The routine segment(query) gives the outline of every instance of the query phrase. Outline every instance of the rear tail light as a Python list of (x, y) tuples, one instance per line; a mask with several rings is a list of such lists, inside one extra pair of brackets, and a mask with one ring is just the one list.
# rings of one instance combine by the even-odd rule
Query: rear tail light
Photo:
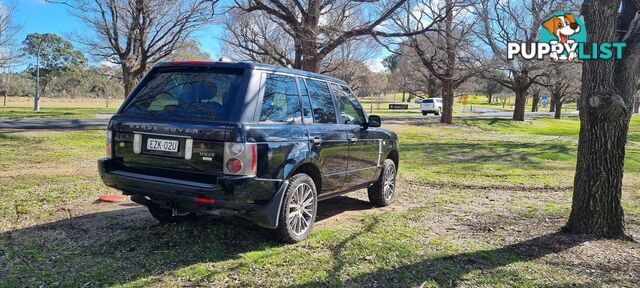
[(113, 132), (109, 130), (107, 130), (106, 137), (106, 157), (110, 159), (112, 158), (113, 154), (112, 144), (113, 142)]
[(255, 176), (257, 168), (257, 147), (255, 143), (239, 143), (225, 142), (223, 173), (230, 175)]
[(196, 202), (208, 204), (211, 204), (215, 202), (215, 200), (207, 198), (201, 197), (198, 197), (194, 198), (195, 203)]

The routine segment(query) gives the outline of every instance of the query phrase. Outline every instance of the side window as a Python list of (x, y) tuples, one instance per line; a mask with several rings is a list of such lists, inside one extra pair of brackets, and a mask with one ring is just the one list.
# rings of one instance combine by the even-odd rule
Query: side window
[(308, 92), (310, 97), (313, 110), (314, 122), (317, 123), (337, 123), (336, 119), (335, 110), (335, 106), (328, 86), (325, 82), (314, 80), (309, 79), (305, 82), (307, 82), (308, 87)]
[(338, 103), (340, 114), (340, 124), (347, 124), (360, 125), (366, 123), (365, 118), (363, 110), (361, 108), (359, 103), (356, 99), (351, 92), (348, 87), (335, 84), (331, 82), (331, 87), (335, 94)]
[(268, 74), (265, 84), (265, 90), (261, 108), (260, 121), (265, 122), (301, 123), (301, 116), (299, 99), (298, 94), (298, 90), (296, 85), (295, 78), (288, 76), (272, 74)]
[(303, 114), (304, 122), (307, 123), (312, 123), (314, 122), (313, 118), (311, 102), (310, 101), (308, 90), (304, 79), (302, 78), (297, 78), (298, 83), (300, 88), (300, 92), (303, 106)]

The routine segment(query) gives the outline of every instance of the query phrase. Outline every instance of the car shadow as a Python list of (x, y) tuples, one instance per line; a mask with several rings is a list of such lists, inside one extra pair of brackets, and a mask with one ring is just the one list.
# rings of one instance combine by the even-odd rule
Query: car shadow
[(316, 222), (321, 222), (325, 220), (330, 219), (339, 215), (370, 210), (377, 208), (369, 202), (360, 199), (354, 198), (347, 196), (339, 196), (318, 202), (318, 209), (316, 217)]
[[(49, 286), (53, 283), (59, 286), (77, 286), (79, 282), (92, 286), (107, 286), (134, 281), (161, 274), (199, 263), (214, 263), (236, 258), (244, 252), (259, 251), (283, 245), (269, 229), (262, 228), (238, 217), (201, 216), (192, 222), (169, 224), (161, 224), (152, 218), (145, 207), (127, 202), (123, 204), (92, 204), (97, 205), (110, 205), (113, 210), (84, 215), (21, 229), (0, 233), (0, 283), (15, 287)], [(374, 208), (368, 202), (348, 197), (341, 196), (319, 203), (318, 222), (349, 211), (357, 211)]]

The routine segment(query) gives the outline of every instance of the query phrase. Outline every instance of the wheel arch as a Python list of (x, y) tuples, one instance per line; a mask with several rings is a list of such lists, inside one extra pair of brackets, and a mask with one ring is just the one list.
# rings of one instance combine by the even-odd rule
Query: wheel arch
[(320, 169), (314, 164), (309, 162), (305, 162), (307, 163), (303, 163), (291, 171), (288, 176), (287, 179), (295, 175), (300, 173), (304, 173), (310, 176), (314, 182), (316, 189), (318, 193), (321, 191), (322, 185), (322, 177)]
[(399, 156), (398, 151), (394, 149), (389, 152), (386, 158), (387, 159), (389, 159), (393, 161), (396, 167), (396, 171), (398, 169), (399, 165)]

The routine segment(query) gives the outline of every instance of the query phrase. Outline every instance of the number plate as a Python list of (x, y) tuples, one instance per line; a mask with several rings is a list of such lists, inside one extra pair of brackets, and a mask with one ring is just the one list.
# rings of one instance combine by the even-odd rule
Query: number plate
[(179, 141), (175, 140), (158, 139), (150, 138), (149, 138), (147, 142), (147, 150), (159, 151), (170, 152), (178, 152), (179, 145)]

